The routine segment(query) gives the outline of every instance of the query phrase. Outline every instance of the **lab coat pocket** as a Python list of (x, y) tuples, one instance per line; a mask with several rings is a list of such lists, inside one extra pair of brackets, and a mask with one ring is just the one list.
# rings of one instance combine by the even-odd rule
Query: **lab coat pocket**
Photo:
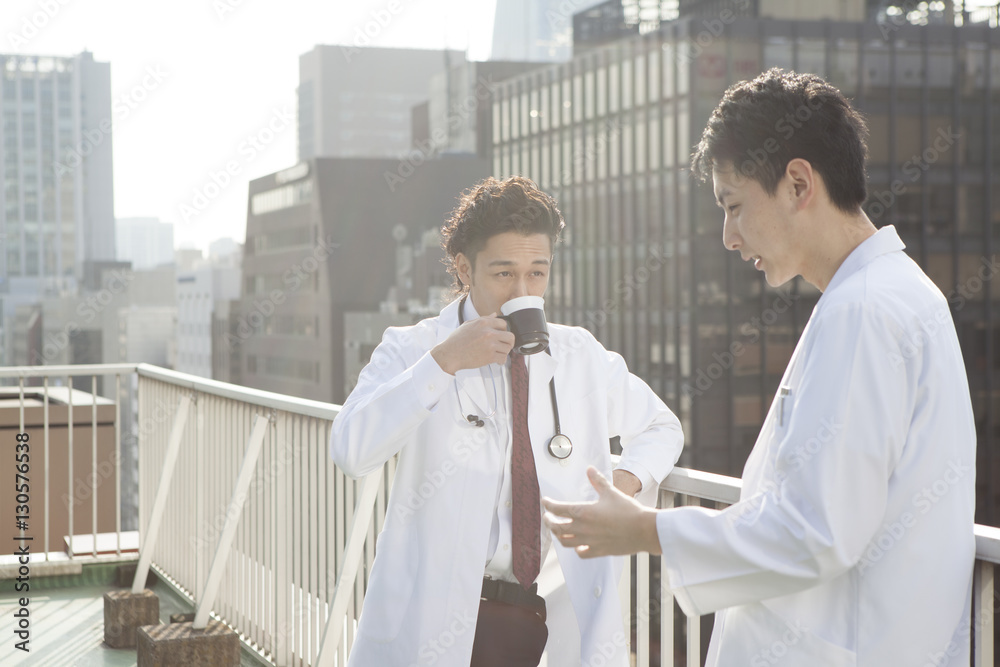
[(399, 633), (403, 622), (410, 610), (410, 603), (414, 590), (419, 563), (419, 549), (413, 548), (413, 542), (406, 539), (405, 531), (383, 531), (379, 537), (368, 590), (365, 596), (363, 612), (358, 632), (377, 642), (387, 643), (395, 640)]
[(708, 660), (717, 667), (752, 667), (775, 664), (778, 660), (782, 664), (815, 667), (857, 667), (857, 654), (853, 651), (822, 639), (811, 629), (798, 620), (785, 619), (773, 611), (764, 603), (753, 603), (727, 609), (718, 642), (716, 661)]

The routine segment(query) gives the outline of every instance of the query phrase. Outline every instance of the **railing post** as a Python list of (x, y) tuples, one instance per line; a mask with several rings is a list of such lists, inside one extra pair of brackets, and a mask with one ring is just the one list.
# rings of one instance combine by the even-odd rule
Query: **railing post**
[(975, 564), (973, 584), (973, 667), (993, 667), (994, 663), (994, 564), (987, 561), (977, 560)]
[(344, 554), (343, 565), (337, 580), (335, 591), (316, 663), (320, 667), (331, 667), (343, 633), (342, 625), (353, 590), (369, 525), (374, 511), (375, 500), (383, 482), (382, 467), (364, 478), (361, 493), (356, 506), (350, 534)]
[(218, 591), (245, 502), (250, 483), (253, 475), (270, 420), (266, 417), (257, 414), (231, 500), (227, 508), (225, 524), (210, 568), (203, 595), (195, 615), (192, 628), (198, 630), (206, 628), (210, 612)]
[[(661, 575), (659, 591), (660, 609), (660, 663), (663, 667), (672, 666), (674, 662), (674, 599), (669, 584), (666, 559), (661, 554), (660, 561), (660, 571)], [(661, 500), (657, 507), (664, 509), (671, 509), (674, 505), (674, 493), (660, 489)]]
[(649, 609), (650, 557), (648, 553), (642, 552), (636, 555), (636, 577), (637, 589), (636, 600), (636, 643), (637, 667), (650, 667), (650, 613)]
[(180, 398), (178, 408), (173, 424), (163, 464), (160, 480), (150, 518), (148, 533), (143, 541), (132, 589), (133, 594), (139, 594), (144, 588), (164, 511), (184, 429), (186, 425), (191, 399), (190, 394), (185, 394)]
[[(195, 429), (196, 433), (194, 454), (195, 460), (195, 525), (199, 525), (206, 514), (205, 501), (205, 471), (208, 466), (205, 456), (206, 443), (205, 414), (209, 402), (208, 397), (203, 395), (201, 404), (195, 404)], [(199, 585), (203, 581), (202, 577), (205, 571), (205, 561), (204, 550), (200, 544), (195, 550), (195, 598), (199, 600), (203, 597), (203, 591)]]
[(625, 556), (623, 559), (623, 568), (617, 592), (619, 597), (625, 635), (625, 643), (627, 653), (631, 651), (631, 614), (632, 606), (631, 602), (632, 556)]

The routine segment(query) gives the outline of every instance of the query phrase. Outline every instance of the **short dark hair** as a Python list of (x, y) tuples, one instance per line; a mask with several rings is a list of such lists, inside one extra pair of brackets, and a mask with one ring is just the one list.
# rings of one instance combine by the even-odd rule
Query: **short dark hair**
[(540, 233), (548, 236), (553, 251), (565, 224), (561, 213), (552, 197), (539, 189), (532, 180), (519, 176), (512, 176), (502, 181), (490, 176), (461, 194), (457, 207), (451, 213), (441, 230), (446, 257), (444, 261), (448, 271), (453, 276), (456, 293), (467, 289), (458, 276), (455, 259), (461, 252), (474, 264), (477, 253), (482, 250), (491, 237), (504, 232), (514, 231), (526, 235)]
[(711, 179), (713, 168), (730, 163), (738, 173), (759, 183), (768, 195), (773, 196), (789, 162), (797, 158), (806, 159), (821, 176), (832, 203), (840, 210), (848, 214), (857, 213), (867, 197), (867, 147), (868, 129), (863, 117), (839, 90), (817, 75), (772, 68), (754, 79), (737, 83), (729, 88), (712, 114), (692, 157), (692, 170), (703, 181)]

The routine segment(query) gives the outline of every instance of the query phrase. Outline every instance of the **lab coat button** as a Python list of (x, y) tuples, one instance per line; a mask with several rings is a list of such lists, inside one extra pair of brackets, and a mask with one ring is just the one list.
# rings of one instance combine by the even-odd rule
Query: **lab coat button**
[(429, 391), (433, 391), (435, 387), (433, 384), (429, 384), (428, 386), (427, 384), (427, 390)]
[(505, 504), (506, 507), (509, 508), (513, 505), (512, 504), (511, 501), (507, 501)]
[(599, 598), (601, 595), (602, 590), (600, 586), (596, 586), (594, 590), (594, 594), (595, 598)]
[(503, 546), (503, 550), (505, 551), (509, 550), (509, 546), (508, 544), (504, 544)]

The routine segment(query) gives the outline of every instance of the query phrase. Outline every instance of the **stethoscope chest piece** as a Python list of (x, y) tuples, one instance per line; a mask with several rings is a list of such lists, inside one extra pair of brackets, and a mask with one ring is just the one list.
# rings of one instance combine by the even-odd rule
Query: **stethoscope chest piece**
[(555, 434), (550, 440), (548, 446), (549, 453), (556, 459), (563, 460), (570, 456), (573, 448), (572, 444), (568, 436), (561, 434)]

